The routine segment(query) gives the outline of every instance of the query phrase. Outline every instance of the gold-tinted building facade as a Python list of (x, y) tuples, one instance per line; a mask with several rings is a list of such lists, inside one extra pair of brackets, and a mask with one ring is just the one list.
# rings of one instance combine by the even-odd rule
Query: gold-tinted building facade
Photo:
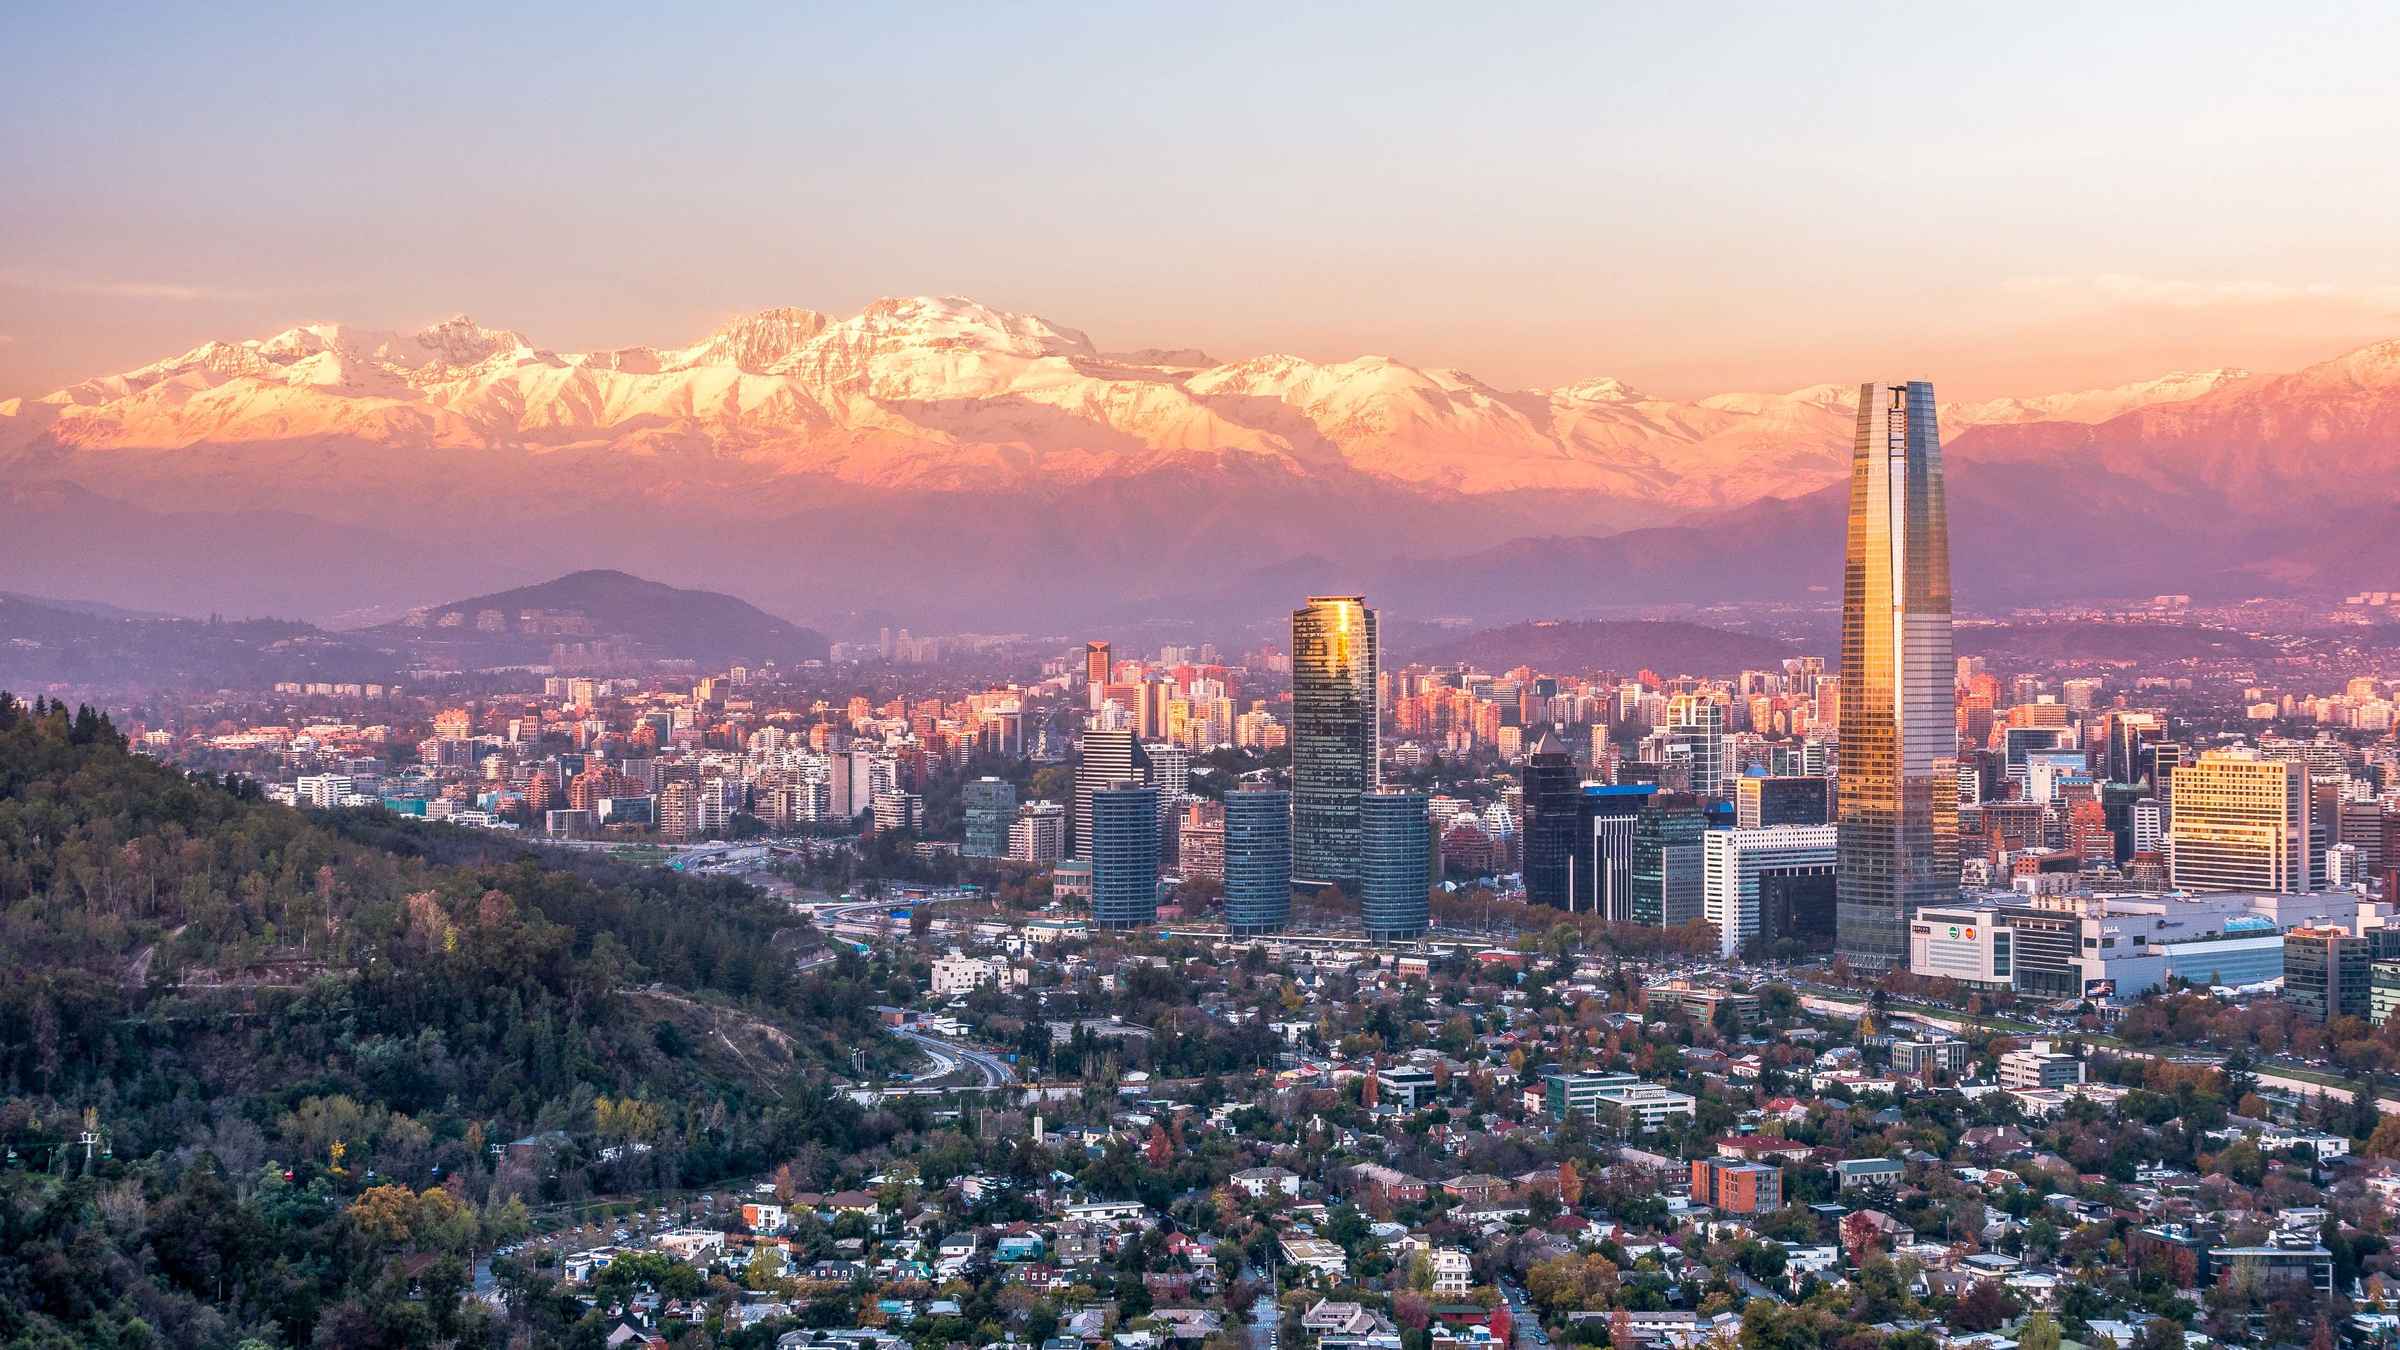
[(1862, 386), (1856, 426), (1844, 573), (1836, 888), (1837, 953), (1865, 969), (1890, 969), (1907, 961), (1909, 922), (1923, 906), (1955, 902), (1959, 875), (1952, 601), (1944, 482), (1933, 387), (1928, 381)]

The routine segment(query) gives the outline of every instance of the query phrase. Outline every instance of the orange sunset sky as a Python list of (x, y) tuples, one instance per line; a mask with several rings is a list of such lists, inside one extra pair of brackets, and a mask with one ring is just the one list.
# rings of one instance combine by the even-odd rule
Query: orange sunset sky
[(1958, 399), (2106, 385), (2186, 367), (2287, 368), (2400, 332), (2399, 20), (2391, 6), (2167, 6), (1224, 6), (1198, 7), (410, 6), (369, 13), (29, 5), (13, 14), (0, 231), (0, 397), (35, 393), (192, 347), (322, 318), (404, 328), (461, 310), (560, 350), (692, 339), (732, 313), (786, 303), (845, 313), (882, 294), (957, 293), (1089, 330), (1105, 347), (1201, 346), (1222, 359), (1280, 350), (1333, 360), (1372, 351), (1522, 387), (1611, 375), (1663, 396), (1780, 388), (1877, 372), (1931, 373)]

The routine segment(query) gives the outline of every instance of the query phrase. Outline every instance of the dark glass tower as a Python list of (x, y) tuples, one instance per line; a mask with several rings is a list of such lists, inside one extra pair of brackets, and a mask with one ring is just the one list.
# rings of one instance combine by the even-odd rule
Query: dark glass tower
[(1096, 927), (1129, 928), (1153, 923), (1157, 916), (1161, 850), (1158, 793), (1154, 788), (1131, 785), (1105, 787), (1090, 793), (1092, 921)]
[(1634, 817), (1629, 875), (1631, 894), (1629, 921), (1649, 927), (1678, 927), (1705, 917), (1704, 836), (1708, 821), (1700, 796), (1688, 793), (1659, 793), (1648, 798)]
[(1528, 903), (1565, 909), (1572, 901), (1571, 874), (1582, 794), (1580, 779), (1573, 758), (1547, 728), (1533, 744), (1524, 772), (1521, 835), (1524, 858), (1523, 875)]
[(1838, 798), (1837, 953), (1866, 970), (1892, 969), (1907, 960), (1909, 922), (1922, 906), (1955, 902), (1959, 875), (1952, 601), (1943, 473), (1933, 386), (1913, 380), (1903, 385), (1862, 385), (1856, 425), (1844, 573)]
[(1303, 884), (1336, 884), (1355, 894), (1360, 881), (1360, 797), (1378, 786), (1378, 648), (1375, 611), (1366, 607), (1361, 596), (1314, 596), (1292, 615), (1292, 876)]
[(1377, 942), (1421, 937), (1429, 926), (1432, 839), (1427, 797), (1420, 793), (1366, 793), (1358, 802), (1364, 849), (1360, 896), (1366, 936)]
[(1246, 936), (1283, 930), (1289, 920), (1291, 905), (1291, 795), (1283, 790), (1245, 789), (1228, 793), (1224, 802), (1224, 899), (1227, 925), (1233, 934)]

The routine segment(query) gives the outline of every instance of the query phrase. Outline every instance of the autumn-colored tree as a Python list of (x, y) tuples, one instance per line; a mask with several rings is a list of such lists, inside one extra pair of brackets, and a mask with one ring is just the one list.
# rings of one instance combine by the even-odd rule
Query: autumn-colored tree
[(1571, 1209), (1580, 1206), (1583, 1190), (1583, 1182), (1572, 1160), (1561, 1161), (1558, 1171), (1557, 1184), (1558, 1199), (1564, 1207)]

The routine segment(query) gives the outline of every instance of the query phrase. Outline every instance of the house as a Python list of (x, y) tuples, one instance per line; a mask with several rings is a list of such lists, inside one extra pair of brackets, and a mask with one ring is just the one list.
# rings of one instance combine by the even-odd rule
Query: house
[(944, 1237), (936, 1247), (937, 1264), (945, 1274), (951, 1274), (963, 1269), (972, 1262), (979, 1248), (978, 1238), (972, 1233), (961, 1233)]
[(1492, 1202), (1506, 1197), (1512, 1190), (1511, 1184), (1503, 1178), (1486, 1174), (1463, 1174), (1442, 1183), (1444, 1193), (1461, 1201), (1478, 1204)]
[(1381, 1164), (1364, 1163), (1351, 1167), (1351, 1176), (1377, 1197), (1392, 1203), (1410, 1203), (1422, 1201), (1426, 1195), (1426, 1184), (1421, 1180)]
[(1284, 1261), (1308, 1269), (1312, 1275), (1340, 1280), (1347, 1276), (1347, 1255), (1339, 1245), (1319, 1238), (1287, 1236), (1278, 1241)]
[(1270, 1199), (1278, 1197), (1297, 1197), (1300, 1190), (1300, 1177), (1287, 1169), (1272, 1166), (1245, 1169), (1232, 1173), (1229, 1179), (1232, 1184), (1253, 1199)]
[(1887, 1189), (1897, 1186), (1904, 1176), (1905, 1168), (1899, 1160), (1886, 1158), (1843, 1159), (1834, 1165), (1840, 1190), (1867, 1189)]
[(781, 1233), (787, 1225), (788, 1217), (785, 1209), (781, 1204), (760, 1202), (745, 1202), (741, 1207), (741, 1220), (743, 1227), (754, 1233)]
[(996, 1245), (995, 1256), (998, 1261), (1005, 1263), (1016, 1263), (1040, 1260), (1046, 1252), (1044, 1241), (1038, 1234), (1027, 1233), (1002, 1237)]
[(1436, 1247), (1428, 1253), (1433, 1277), (1433, 1292), (1437, 1297), (1462, 1298), (1473, 1288), (1472, 1258), (1466, 1251), (1450, 1247)]

